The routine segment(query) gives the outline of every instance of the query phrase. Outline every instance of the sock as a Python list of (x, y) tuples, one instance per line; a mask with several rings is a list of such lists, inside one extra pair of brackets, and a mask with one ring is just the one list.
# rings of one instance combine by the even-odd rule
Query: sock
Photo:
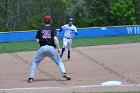
[(61, 56), (62, 54), (63, 56), (63, 54), (65, 50), (65, 48), (62, 48)]
[(70, 59), (70, 51), (68, 51), (68, 59)]
[(68, 55), (70, 56), (70, 51), (68, 51)]

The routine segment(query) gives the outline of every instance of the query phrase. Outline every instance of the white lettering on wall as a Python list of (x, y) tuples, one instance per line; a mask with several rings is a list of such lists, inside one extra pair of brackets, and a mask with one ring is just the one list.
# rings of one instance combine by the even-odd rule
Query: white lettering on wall
[(140, 34), (140, 27), (127, 27), (127, 30), (128, 34)]

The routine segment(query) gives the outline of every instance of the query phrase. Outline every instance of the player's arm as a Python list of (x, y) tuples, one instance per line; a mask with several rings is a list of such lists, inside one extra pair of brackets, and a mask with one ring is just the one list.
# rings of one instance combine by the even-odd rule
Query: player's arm
[(62, 26), (59, 31), (59, 32), (63, 31), (63, 30)]
[(75, 29), (75, 35), (78, 35), (78, 32), (76, 28)]
[(57, 31), (57, 35), (59, 35), (60, 32), (64, 30), (62, 28), (61, 26), (60, 30)]
[(61, 50), (60, 51), (59, 41), (57, 37), (58, 36), (54, 36), (54, 43), (56, 47), (56, 48), (58, 51), (59, 54)]
[(38, 29), (36, 36), (36, 42), (39, 43), (39, 37), (40, 39), (39, 31)]
[(54, 43), (59, 54), (61, 52), (59, 44), (59, 39), (58, 41), (57, 33), (55, 28), (53, 28), (53, 32), (54, 38), (53, 36), (54, 40)]
[(64, 29), (65, 31), (65, 24), (64, 26), (60, 26), (62, 27), (57, 31), (57, 35), (59, 35), (59, 33), (63, 31)]
[(67, 25), (65, 25), (61, 27), (59, 31), (60, 32), (64, 30), (65, 30), (66, 26)]

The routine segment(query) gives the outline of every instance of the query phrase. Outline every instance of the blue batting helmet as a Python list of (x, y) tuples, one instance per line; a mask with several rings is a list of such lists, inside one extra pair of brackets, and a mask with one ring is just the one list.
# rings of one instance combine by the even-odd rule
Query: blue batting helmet
[(73, 18), (69, 18), (69, 21), (74, 21), (74, 19)]

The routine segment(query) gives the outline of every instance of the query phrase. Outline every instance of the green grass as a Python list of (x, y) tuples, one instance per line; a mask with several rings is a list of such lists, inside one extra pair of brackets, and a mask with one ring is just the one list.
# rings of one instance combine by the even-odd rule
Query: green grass
[[(77, 39), (73, 39), (73, 43), (72, 47), (77, 47), (90, 46), (105, 45), (117, 44), (132, 43), (139, 43), (140, 41), (140, 36), (122, 36), (118, 37), (107, 37), (97, 38), (93, 38)], [(39, 44), (38, 44), (34, 41), (31, 41), (27, 42), (18, 42), (4, 43), (0, 43), (0, 53), (5, 53), (14, 52), (29, 51), (34, 51), (38, 50), (39, 46)], [(60, 40), (60, 46), (62, 46), (62, 40)]]
[(118, 37), (107, 37), (97, 38), (93, 38), (89, 39), (91, 38), (83, 39), (75, 39), (73, 45), (73, 47), (82, 46), (90, 46), (105, 45), (117, 44), (132, 43), (139, 43), (140, 41), (140, 36), (122, 36)]
[(15, 52), (26, 51), (30, 51), (37, 50), (38, 47), (39, 49), (39, 45), (34, 41), (31, 41), (27, 42), (18, 42), (4, 43), (0, 43), (0, 53), (4, 53)]

